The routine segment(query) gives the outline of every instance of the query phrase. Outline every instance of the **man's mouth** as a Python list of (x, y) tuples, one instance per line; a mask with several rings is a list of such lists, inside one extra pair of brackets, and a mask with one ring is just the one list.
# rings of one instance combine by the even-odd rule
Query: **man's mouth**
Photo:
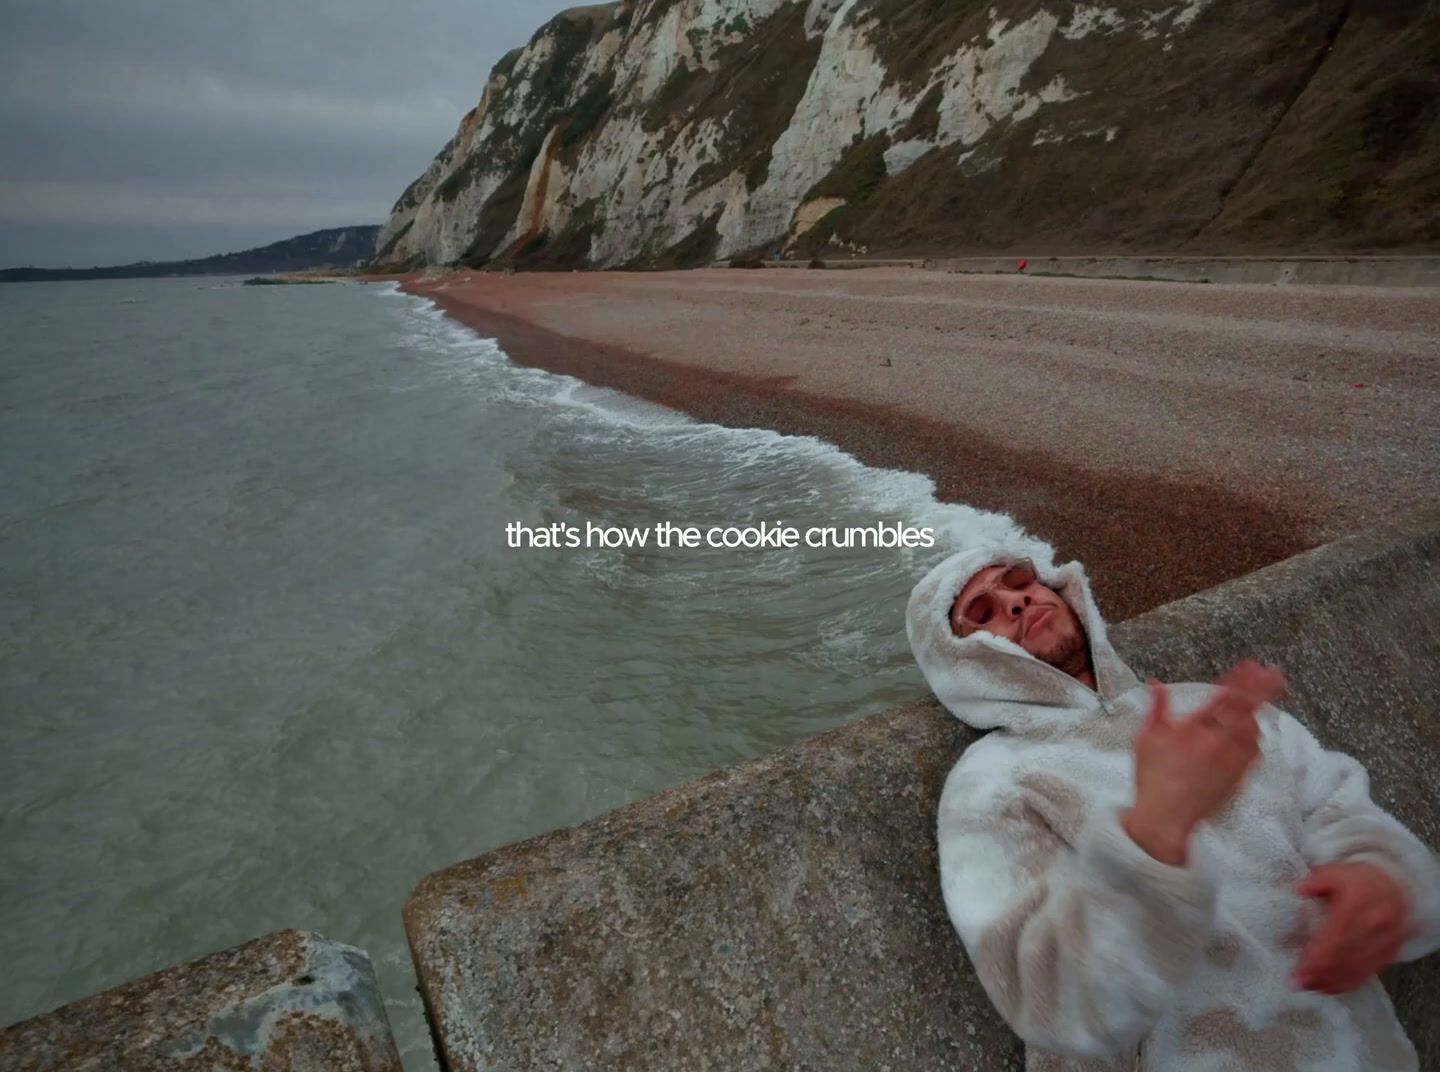
[(1030, 612), (1026, 620), (1025, 633), (1027, 636), (1050, 617), (1053, 612), (1053, 608), (1048, 606), (1042, 606)]

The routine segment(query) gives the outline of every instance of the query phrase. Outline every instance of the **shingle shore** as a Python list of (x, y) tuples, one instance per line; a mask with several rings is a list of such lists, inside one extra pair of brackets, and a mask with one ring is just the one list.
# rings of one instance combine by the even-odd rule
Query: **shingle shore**
[(1216, 286), (1129, 281), (954, 275), (903, 269), (859, 271), (721, 270), (668, 273), (453, 274), (403, 285), (500, 345), (514, 361), (616, 388), (714, 422), (819, 436), (873, 465), (928, 473), (942, 499), (1007, 511), (1089, 566), (1106, 613), (1116, 621), (1440, 497), (1440, 295), (1432, 290), (1335, 287)]

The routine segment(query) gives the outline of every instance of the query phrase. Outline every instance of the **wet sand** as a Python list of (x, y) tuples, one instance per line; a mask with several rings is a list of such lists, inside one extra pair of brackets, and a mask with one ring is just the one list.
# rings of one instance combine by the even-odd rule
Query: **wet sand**
[(1216, 285), (949, 274), (912, 269), (837, 271), (722, 269), (671, 273), (453, 274), (403, 285), (499, 344), (514, 361), (629, 392), (713, 422), (819, 436), (872, 465), (924, 472), (935, 479), (940, 498), (1010, 513), (1088, 567), (1106, 615), (1116, 621), (1440, 498), (1440, 294), (1434, 290)]

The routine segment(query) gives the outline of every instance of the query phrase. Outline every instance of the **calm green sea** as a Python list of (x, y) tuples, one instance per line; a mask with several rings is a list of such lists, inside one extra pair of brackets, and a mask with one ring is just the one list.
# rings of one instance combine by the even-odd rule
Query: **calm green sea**
[(514, 550), (506, 546), (505, 523), (869, 525), (881, 520), (945, 526), (926, 478), (868, 469), (818, 441), (712, 426), (572, 380), (514, 366), (498, 349), (388, 286), (243, 287), (234, 279), (0, 285), (0, 961), (0, 1024), (20, 1020), (140, 975), (286, 927), (310, 929), (370, 951), (408, 1068), (430, 1067), (429, 1048), (399, 916), (405, 898), (424, 874), (514, 840), (579, 821), (663, 788), (915, 697), (925, 687), (905, 644), (902, 610), (912, 582), (942, 551)]

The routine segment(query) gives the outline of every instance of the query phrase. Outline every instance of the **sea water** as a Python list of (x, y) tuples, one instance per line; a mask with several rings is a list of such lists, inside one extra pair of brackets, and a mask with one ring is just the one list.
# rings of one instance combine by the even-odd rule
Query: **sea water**
[(28, 1017), (131, 979), (286, 927), (313, 930), (371, 953), (407, 1069), (433, 1067), (399, 910), (425, 874), (916, 697), (925, 687), (906, 647), (902, 612), (911, 584), (946, 548), (903, 549), (510, 548), (506, 524), (868, 526), (884, 522), (944, 529), (956, 508), (936, 505), (928, 478), (869, 468), (816, 440), (704, 424), (624, 395), (513, 364), (493, 343), (444, 319), (427, 302), (379, 285), (244, 287), (234, 278), (0, 285), (0, 908), (0, 1025)]

